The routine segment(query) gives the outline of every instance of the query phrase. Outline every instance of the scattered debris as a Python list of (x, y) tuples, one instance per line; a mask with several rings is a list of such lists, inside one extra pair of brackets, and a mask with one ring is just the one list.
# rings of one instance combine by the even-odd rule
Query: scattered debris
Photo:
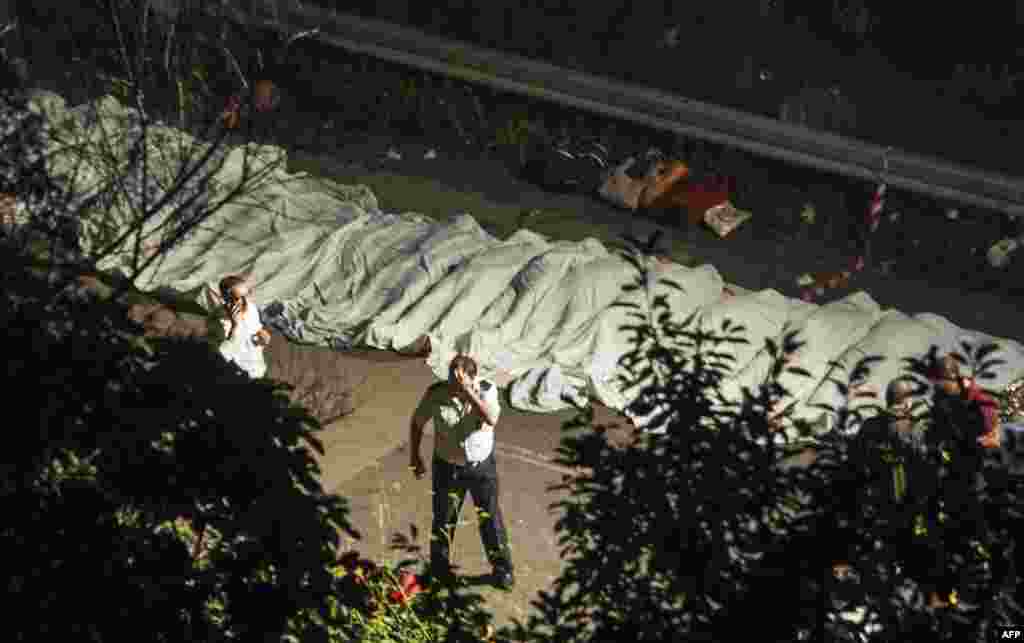
[[(640, 197), (640, 205), (645, 208), (652, 208), (657, 207), (663, 197), (678, 185), (684, 184), (690, 173), (689, 167), (681, 161), (657, 158), (648, 169), (643, 179), (644, 185)], [(655, 149), (648, 153), (649, 158), (653, 154), (661, 155)]]
[(240, 94), (234, 94), (227, 99), (226, 103), (221, 115), (221, 123), (227, 129), (237, 129), (241, 121), (241, 114), (242, 102)]
[(575, 143), (565, 142), (554, 145), (544, 145), (532, 151), (523, 166), (523, 174), (530, 180), (549, 190), (579, 192), (591, 192), (598, 188), (609, 167), (607, 149), (601, 142), (592, 141), (584, 143)]
[(688, 166), (681, 161), (665, 159), (658, 150), (649, 150), (645, 156), (647, 166), (639, 178), (635, 178), (631, 170), (636, 166), (637, 160), (633, 157), (628, 158), (611, 172), (607, 174), (599, 190), (599, 194), (608, 201), (626, 209), (678, 207), (675, 199), (670, 196), (678, 185), (683, 185), (690, 172)]
[(663, 207), (679, 207), (685, 210), (687, 214), (687, 219), (690, 224), (698, 224), (704, 222), (706, 214), (710, 209), (729, 201), (731, 192), (728, 180), (710, 177), (698, 182), (681, 182), (668, 191), (656, 205)]
[(705, 214), (705, 222), (711, 229), (717, 233), (720, 238), (724, 238), (744, 222), (752, 217), (752, 212), (737, 210), (731, 202), (726, 201), (707, 210)]
[(988, 250), (987, 255), (988, 262), (993, 268), (1002, 269), (1006, 267), (1010, 262), (1014, 253), (1024, 244), (1024, 237), (1019, 238), (1005, 238), (996, 243)]
[(798, 277), (796, 281), (797, 285), (801, 287), (800, 297), (805, 301), (812, 302), (819, 298), (824, 296), (827, 290), (848, 287), (853, 274), (858, 269), (854, 266), (849, 269), (843, 270), (806, 273)]
[(221, 116), (221, 123), (227, 129), (237, 129), (244, 118), (248, 117), (249, 111), (249, 98), (252, 97), (252, 106), (257, 113), (268, 113), (277, 109), (281, 101), (281, 92), (273, 81), (266, 79), (261, 79), (254, 83), (251, 90), (248, 85), (242, 90), (231, 95), (226, 101)]
[(814, 204), (806, 203), (801, 211), (800, 217), (803, 222), (809, 225), (815, 224), (816, 219), (816, 210), (813, 205)]
[(885, 196), (887, 189), (887, 184), (882, 181), (877, 187), (868, 208), (867, 217), (867, 222), (872, 233), (876, 231), (880, 222), (880, 218), (885, 206)]
[(658, 149), (650, 149), (640, 161), (634, 157), (629, 157), (605, 175), (598, 192), (603, 199), (620, 207), (634, 211), (639, 209), (682, 210), (689, 225), (705, 224), (721, 238), (726, 237), (741, 224), (752, 217), (752, 213), (737, 209), (730, 200), (731, 181), (720, 177), (707, 177), (699, 181), (690, 181), (690, 168), (683, 161), (666, 158)]
[(389, 148), (386, 154), (386, 158), (390, 160), (401, 160), (402, 158), (401, 154), (393, 148)]
[(644, 184), (628, 175), (628, 171), (636, 162), (635, 157), (629, 157), (606, 176), (603, 183), (599, 189), (600, 196), (617, 206), (636, 211), (639, 205), (639, 198)]
[(263, 113), (272, 111), (277, 108), (281, 100), (281, 92), (273, 81), (266, 79), (255, 81), (253, 88), (254, 94), (254, 106), (257, 112)]
[(674, 49), (680, 44), (680, 26), (673, 26), (665, 31), (659, 43), (659, 47), (663, 48)]

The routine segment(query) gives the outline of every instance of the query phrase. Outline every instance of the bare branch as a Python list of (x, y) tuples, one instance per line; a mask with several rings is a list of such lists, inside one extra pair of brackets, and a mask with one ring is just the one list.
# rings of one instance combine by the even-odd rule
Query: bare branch
[[(156, 261), (162, 258), (166, 250), (188, 235), (193, 230), (204, 223), (212, 215), (247, 191), (255, 181), (263, 178), (277, 168), (269, 167), (250, 176), (245, 176), (222, 198), (218, 201), (205, 207), (179, 228), (171, 231), (171, 236), (165, 241), (161, 243), (158, 251), (144, 260), (142, 264), (138, 266), (124, 283), (118, 286), (113, 298), (115, 299), (126, 294), (136, 279)], [(152, 232), (154, 232), (166, 226), (174, 217), (170, 217)], [(201, 196), (198, 192), (189, 199), (189, 205)], [(183, 205), (179, 210), (186, 209)]]
[(292, 36), (286, 41), (284, 46), (286, 49), (299, 40), (304, 38), (313, 36), (318, 35), (320, 31), (319, 27), (317, 27), (312, 29), (300, 32)]
[(222, 45), (222, 50), (227, 57), (233, 68), (239, 77), (244, 87), (248, 92), (249, 88), (249, 85), (236, 59), (227, 46)]
[(176, 32), (177, 21), (171, 21), (167, 36), (164, 57), (164, 67), (169, 79), (171, 79), (171, 67), (170, 63), (171, 57), (171, 52)]
[[(98, 254), (97, 261), (107, 257), (121, 247), (130, 236), (139, 230), (177, 195), (172, 191), (167, 191), (148, 211), (144, 211), (141, 217), (119, 237)], [(199, 162), (190, 167), (185, 164), (181, 171), (184, 175), (178, 185), (182, 185), (195, 176), (201, 167), (205, 166), (207, 162), (219, 148), (220, 144), (223, 140), (223, 135), (210, 147)]]
[(0, 30), (0, 38), (4, 37), (10, 32), (18, 28), (18, 23), (17, 19), (16, 19), (4, 26), (2, 30)]
[(127, 46), (124, 39), (124, 35), (121, 26), (120, 18), (115, 3), (110, 3), (110, 15), (113, 21), (118, 40), (119, 50), (125, 70), (133, 84), (136, 82), (132, 65), (130, 65), (128, 57)]
[[(96, 222), (98, 235), (94, 237), (100, 247), (91, 247), (87, 261), (97, 265), (116, 256), (130, 277), (117, 286), (114, 296), (121, 299), (143, 273), (169, 256), (168, 251), (210, 220), (211, 215), (263, 183), (281, 167), (280, 161), (249, 159), (250, 149), (241, 149), (241, 176), (229, 183), (219, 180), (225, 160), (216, 158), (226, 150), (227, 131), (215, 128), (213, 143), (190, 143), (187, 136), (174, 137), (175, 144), (163, 146), (153, 140), (162, 130), (153, 127), (143, 105), (143, 81), (148, 83), (155, 66), (148, 63), (147, 32), (135, 37), (129, 29), (147, 30), (151, 0), (141, 2), (142, 15), (129, 26), (122, 14), (123, 2), (109, 2), (107, 13), (116, 34), (117, 53), (133, 95), (129, 101), (130, 119), (139, 119), (124, 129), (97, 110), (87, 130), (68, 132), (54, 128), (43, 153), (62, 161), (61, 173), (67, 181), (57, 194), (66, 204), (59, 210)], [(164, 43), (155, 42), (158, 51), (163, 43), (163, 67), (169, 78), (180, 74), (177, 61), (185, 54), (173, 20)], [(236, 58), (226, 46), (221, 47), (246, 90), (250, 86)], [(50, 266), (56, 266), (58, 244), (50, 244)], [(318, 32), (314, 29), (292, 37), (288, 44)], [(160, 189), (160, 194), (150, 194), (153, 188)], [(179, 132), (185, 132), (184, 119)], [(87, 174), (93, 168), (99, 175)], [(131, 46), (138, 45), (134, 56)]]

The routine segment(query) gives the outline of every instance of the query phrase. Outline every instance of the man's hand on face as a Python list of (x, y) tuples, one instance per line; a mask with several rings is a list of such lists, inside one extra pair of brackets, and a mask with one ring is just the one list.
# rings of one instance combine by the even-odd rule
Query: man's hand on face
[(472, 384), (472, 379), (461, 369), (457, 369), (455, 373), (456, 380), (462, 391), (466, 392), (470, 392)]
[(230, 319), (238, 321), (241, 315), (242, 304), (243, 298), (236, 296), (226, 302), (227, 311)]

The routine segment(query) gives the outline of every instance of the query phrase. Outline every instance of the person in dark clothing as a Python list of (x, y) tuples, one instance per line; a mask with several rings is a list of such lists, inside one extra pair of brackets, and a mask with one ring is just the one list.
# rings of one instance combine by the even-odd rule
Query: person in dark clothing
[[(911, 402), (914, 386), (909, 380), (894, 380), (886, 390), (886, 412), (865, 421), (858, 435), (856, 454), (869, 479), (861, 491), (860, 509), (891, 525), (893, 541), (902, 544), (894, 549), (903, 552), (898, 564), (921, 590), (927, 606), (933, 609), (948, 608), (955, 584), (947, 571), (947, 558), (943, 544), (950, 535), (935, 539), (922, 530), (927, 516), (935, 513), (935, 501), (944, 494), (928, 458), (928, 447), (943, 436), (926, 434), (926, 424), (913, 418), (911, 414)], [(940, 411), (933, 418), (942, 434), (951, 420)], [(963, 417), (955, 421), (962, 424)]]
[(467, 491), (471, 494), (478, 512), (480, 535), (493, 570), (494, 584), (503, 589), (511, 589), (514, 584), (513, 566), (508, 545), (508, 538), (499, 503), (498, 475), (494, 453), (494, 428), (501, 413), (497, 388), (492, 382), (477, 378), (477, 364), (467, 355), (457, 355), (451, 362), (448, 382), (442, 382), (430, 387), (421, 400), (411, 421), (411, 468), (418, 479), (426, 473), (420, 450), (423, 430), (427, 421), (432, 421), (435, 434), (432, 470), (433, 512), (430, 575), (446, 582), (453, 580), (449, 556), (456, 525)]
[(902, 501), (907, 489), (908, 468), (908, 463), (923, 454), (925, 447), (923, 425), (912, 418), (910, 405), (913, 386), (908, 380), (897, 379), (890, 383), (886, 391), (886, 408), (884, 412), (865, 421), (857, 436), (858, 455), (873, 477), (885, 491), (881, 495), (897, 502)]
[(972, 496), (985, 488), (984, 460), (988, 451), (999, 448), (1000, 434), (998, 405), (993, 397), (983, 391), (973, 380), (962, 375), (958, 361), (951, 354), (938, 359), (930, 378), (935, 386), (927, 446), (941, 449), (942, 461), (950, 465), (937, 476), (931, 476), (937, 487), (923, 490), (928, 503), (928, 515), (941, 517), (943, 511), (957, 511), (956, 519), (946, 524), (938, 537), (926, 535), (916, 546), (910, 545), (918, 554), (912, 562), (914, 574), (928, 593), (930, 608), (945, 608), (953, 606), (957, 583), (956, 572), (950, 569), (950, 564), (957, 565), (947, 550), (948, 544), (969, 542), (977, 524), (984, 521), (983, 509), (980, 504), (971, 500)]

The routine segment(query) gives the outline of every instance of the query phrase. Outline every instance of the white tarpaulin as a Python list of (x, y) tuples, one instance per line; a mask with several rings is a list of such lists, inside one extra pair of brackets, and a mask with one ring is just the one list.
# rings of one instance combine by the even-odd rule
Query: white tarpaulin
[[(728, 348), (735, 359), (735, 373), (725, 388), (734, 399), (744, 387), (756, 387), (768, 372), (769, 360), (763, 348), (766, 337), (780, 342), (786, 329), (797, 329), (804, 344), (795, 362), (812, 374), (809, 378), (785, 376), (801, 417), (814, 420), (818, 414), (809, 404), (839, 402), (835, 388), (826, 382), (832, 361), (841, 359), (849, 369), (860, 356), (885, 355), (866, 386), (880, 393), (903, 366), (903, 358), (923, 354), (934, 343), (944, 350), (958, 348), (961, 341), (998, 341), (1007, 364), (997, 367), (998, 377), (990, 386), (1005, 383), (1024, 372), (1024, 348), (1018, 343), (964, 330), (935, 315), (906, 316), (896, 311), (884, 311), (864, 292), (821, 306), (766, 291), (723, 296), (723, 279), (711, 265), (691, 268), (646, 258), (643, 268), (653, 282), (665, 277), (682, 285), (682, 292), (657, 284), (651, 293), (623, 291), (638, 275), (624, 258), (592, 237), (579, 242), (552, 241), (524, 229), (502, 241), (485, 232), (468, 213), (442, 223), (416, 213), (384, 213), (367, 187), (339, 185), (304, 175), (289, 175), (281, 168), (270, 173), (252, 192), (226, 206), (137, 279), (142, 289), (170, 288), (191, 295), (208, 309), (214, 305), (204, 291), (229, 273), (246, 273), (265, 319), (296, 341), (330, 345), (342, 350), (355, 344), (402, 351), (427, 336), (433, 349), (426, 361), (439, 378), (446, 378), (449, 359), (458, 351), (469, 352), (480, 364), (482, 373), (509, 387), (513, 407), (543, 412), (567, 408), (563, 396), (578, 400), (591, 397), (610, 407), (623, 410), (636, 391), (621, 391), (616, 376), (624, 372), (618, 360), (633, 348), (632, 333), (621, 326), (635, 322), (620, 304), (634, 304), (645, 312), (656, 295), (665, 295), (678, 321), (695, 312), (705, 325), (717, 328), (725, 318), (746, 326), (749, 344)], [(217, 179), (228, 185), (241, 174), (242, 149), (230, 149)], [(266, 162), (284, 157), (280, 149), (251, 147)], [(168, 127), (154, 126), (166, 136), (185, 136)], [(104, 267), (113, 270), (124, 255), (116, 255)]]

